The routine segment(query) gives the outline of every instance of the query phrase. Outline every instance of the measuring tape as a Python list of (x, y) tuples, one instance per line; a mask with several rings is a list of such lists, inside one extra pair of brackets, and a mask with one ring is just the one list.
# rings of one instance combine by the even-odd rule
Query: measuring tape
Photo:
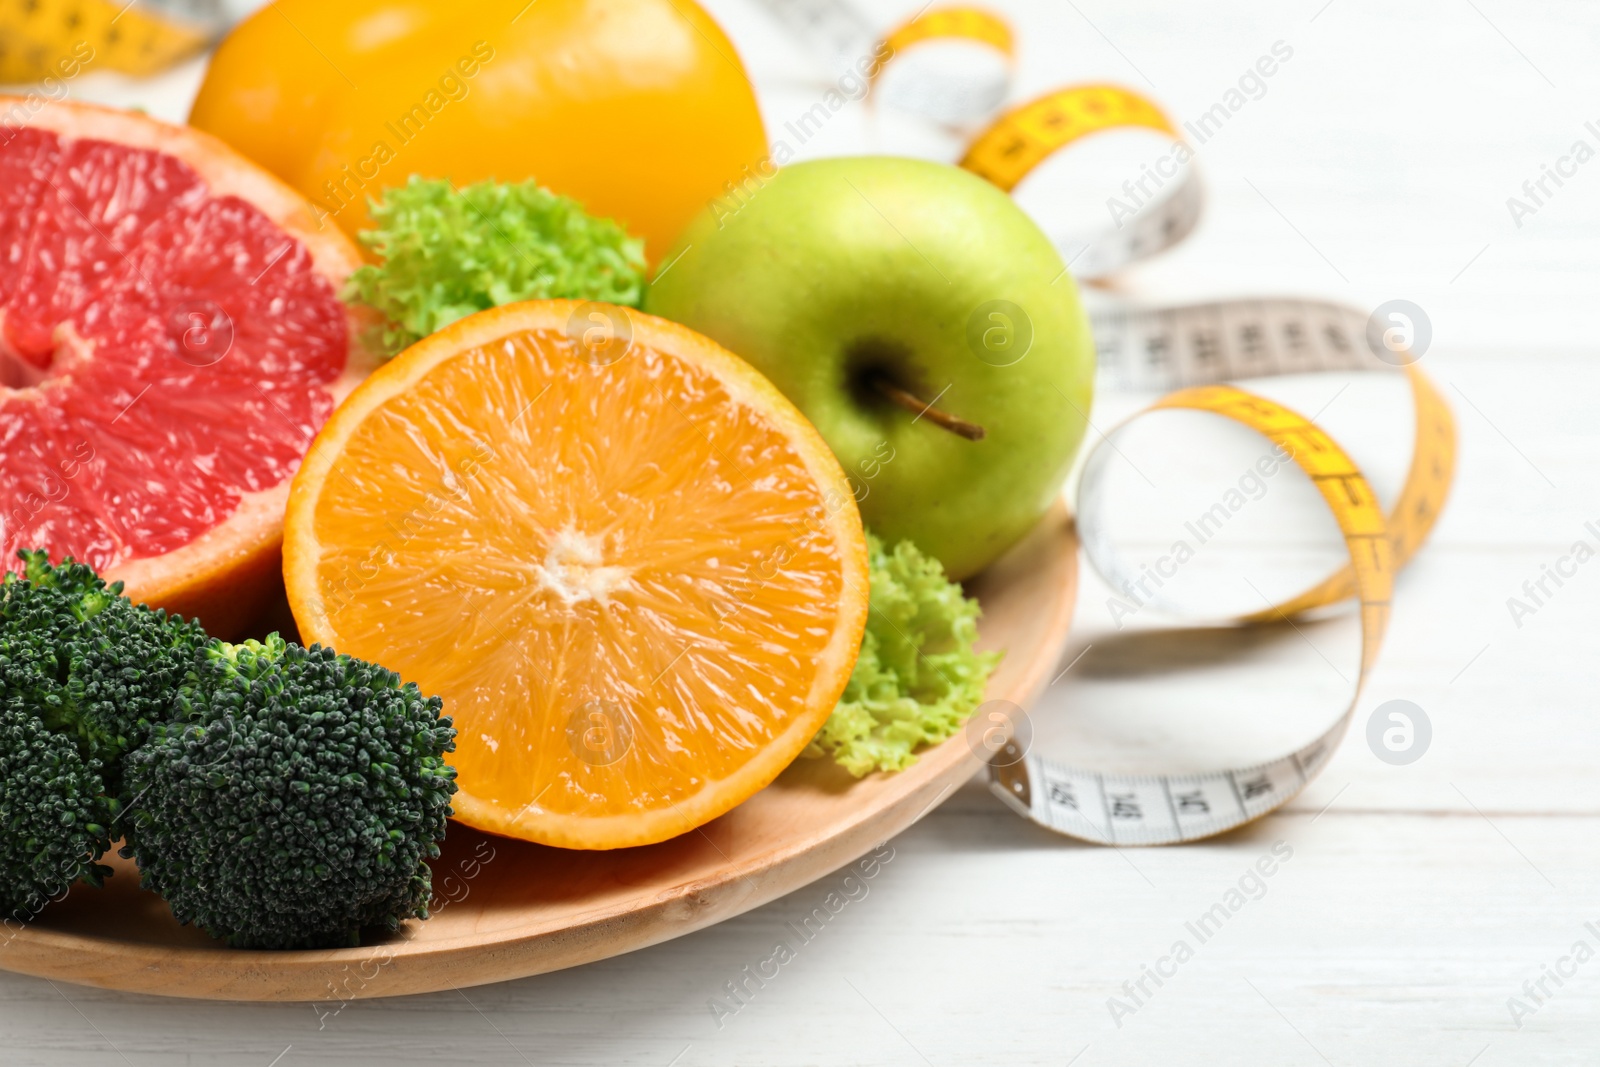
[[(1114, 85), (1094, 84), (1056, 90), (1008, 112), (976, 138), (959, 164), (1009, 192), (1049, 156), (1093, 134), (1115, 129), (1143, 128), (1177, 138), (1178, 134), (1162, 111), (1139, 94)], [(1064, 260), (1078, 278), (1100, 278), (1179, 242), (1190, 234), (1199, 221), (1204, 196), (1195, 168), (1189, 168), (1165, 194), (1142, 210), (1122, 228), (1111, 227), (1084, 235), (1060, 234), (1053, 237)]]
[(1003, 100), (1008, 90), (1015, 43), (1008, 23), (996, 15), (976, 8), (960, 7), (926, 10), (884, 36), (847, 0), (758, 0), (759, 4), (811, 48), (832, 73), (856, 76), (869, 72), (874, 99), (880, 74), (890, 59), (926, 42), (955, 41), (979, 44), (996, 51), (1005, 59), (1005, 70), (996, 77), (962, 83), (932, 76), (912, 77), (896, 85), (891, 104), (946, 125), (961, 126), (990, 114)]
[[(1454, 478), (1457, 431), (1448, 405), (1408, 352), (1379, 346), (1365, 314), (1350, 307), (1317, 301), (1264, 299), (1163, 308), (1124, 308), (1092, 317), (1101, 382), (1113, 388), (1167, 393), (1137, 416), (1179, 410), (1205, 412), (1244, 425), (1278, 446), (1311, 479), (1332, 513), (1348, 549), (1349, 563), (1306, 591), (1238, 621), (1263, 624), (1355, 598), (1361, 625), (1360, 666), (1349, 704), (1333, 725), (1306, 746), (1268, 763), (1204, 773), (1111, 774), (1069, 766), (1033, 752), (1013, 734), (989, 760), (990, 787), (1010, 807), (1045, 827), (1084, 841), (1112, 845), (1162, 845), (1198, 840), (1238, 827), (1286, 804), (1320, 772), (1346, 732), (1386, 633), (1395, 574), (1415, 555), (1436, 521)], [(1401, 493), (1387, 515), (1355, 462), (1315, 422), (1268, 398), (1224, 383), (1293, 373), (1388, 373), (1403, 377), (1412, 392), (1416, 429), (1413, 457)], [(1162, 109), (1136, 92), (1115, 85), (1093, 84), (1059, 89), (1006, 111), (973, 139), (959, 165), (1010, 192), (1048, 157), (1095, 133), (1116, 129), (1144, 129), (1182, 141)], [(976, 8), (927, 11), (880, 40), (845, 0), (758, 0), (836, 66), (867, 53), (891, 59), (926, 40), (957, 39), (986, 44), (1012, 60), (1014, 43), (1002, 19)], [(1175, 245), (1192, 233), (1205, 199), (1196, 168), (1192, 168), (1121, 228), (1053, 237), (1068, 267), (1080, 278), (1098, 278)], [(1131, 589), (1142, 576), (1118, 555), (1103, 517), (1113, 441), (1134, 419), (1114, 429), (1087, 453), (1077, 495), (1077, 524), (1089, 562), (1113, 589)]]
[(202, 49), (227, 24), (221, 0), (140, 0), (136, 3), (107, 0), (0, 0), (0, 83), (23, 83), (72, 78), (86, 68), (110, 70), (137, 76), (153, 74)]
[[(1334, 305), (1284, 301), (1215, 304), (1128, 313), (1097, 323), (1097, 335), (1115, 339), (1100, 351), (1109, 375), (1144, 386), (1284, 374), (1349, 371), (1403, 373), (1412, 391), (1418, 437), (1405, 484), (1392, 510), (1386, 515), (1367, 480), (1342, 448), (1312, 421), (1270, 399), (1225, 384), (1196, 384), (1170, 393), (1139, 414), (1188, 409), (1228, 418), (1257, 432), (1282, 449), (1314, 483), (1333, 515), (1349, 552), (1350, 563), (1309, 590), (1241, 620), (1266, 623), (1356, 597), (1362, 630), (1360, 666), (1348, 707), (1331, 727), (1308, 745), (1270, 763), (1200, 774), (1113, 775), (1069, 767), (1007, 741), (990, 762), (990, 788), (1021, 814), (1069, 836), (1104, 844), (1168, 844), (1196, 840), (1235, 828), (1281, 806), (1301, 791), (1321, 769), (1346, 732), (1382, 642), (1389, 617), (1394, 575), (1416, 552), (1437, 519), (1455, 472), (1455, 427), (1449, 408), (1435, 386), (1413, 364), (1398, 370), (1377, 360), (1365, 346), (1365, 315)], [(1088, 454), (1079, 487), (1077, 517), (1087, 557), (1114, 589), (1129, 589), (1142, 577), (1117, 554), (1103, 519), (1107, 468), (1125, 421)]]

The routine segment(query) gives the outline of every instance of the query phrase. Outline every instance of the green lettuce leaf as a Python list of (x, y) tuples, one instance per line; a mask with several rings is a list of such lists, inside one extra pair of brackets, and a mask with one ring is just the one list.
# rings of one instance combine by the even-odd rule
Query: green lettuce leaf
[(375, 227), (360, 234), (361, 242), (383, 259), (380, 265), (364, 265), (350, 276), (343, 299), (375, 308), (386, 321), (374, 343), (388, 355), (466, 316), (491, 307), (526, 299), (565, 298), (637, 306), (642, 298), (646, 267), (642, 240), (630, 237), (616, 221), (590, 217), (576, 200), (551, 193), (532, 180), (514, 185), (485, 181), (456, 190), (449, 181), (412, 177), (405, 186), (392, 189), (370, 207)]
[(985, 685), (1003, 653), (975, 651), (979, 605), (947, 578), (939, 561), (924, 556), (909, 540), (888, 549), (869, 532), (870, 610), (861, 652), (840, 702), (803, 754), (810, 757), (831, 756), (858, 778), (875, 770), (900, 771), (914, 763), (919, 745), (940, 742), (957, 732), (983, 700)]

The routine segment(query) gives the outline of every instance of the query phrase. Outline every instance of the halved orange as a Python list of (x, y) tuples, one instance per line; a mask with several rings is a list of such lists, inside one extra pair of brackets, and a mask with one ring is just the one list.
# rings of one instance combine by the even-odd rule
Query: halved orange
[(661, 841), (707, 822), (761, 789), (797, 756), (836, 705), (858, 653), (867, 610), (867, 557), (860, 517), (841, 467), (810, 423), (757, 371), (708, 339), (672, 322), (609, 305), (536, 300), (470, 316), (410, 348), (359, 386), (323, 427), (293, 484), (286, 523), (284, 577), (302, 637), (384, 665), (442, 698), (458, 730), (456, 818), (481, 829), (557, 846), (602, 849)]

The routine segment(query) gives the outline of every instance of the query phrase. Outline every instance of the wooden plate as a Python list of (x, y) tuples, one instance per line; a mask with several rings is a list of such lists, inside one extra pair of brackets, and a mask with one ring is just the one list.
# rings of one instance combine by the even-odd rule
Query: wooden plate
[[(855, 780), (830, 760), (799, 760), (766, 789), (705, 828), (657, 845), (605, 852), (566, 851), (494, 837), (452, 825), (443, 856), (435, 865), (436, 898), (446, 901), (429, 921), (408, 923), (391, 941), (355, 949), (275, 952), (229, 950), (199, 930), (178, 925), (160, 898), (140, 890), (132, 862), (112, 858), (117, 874), (103, 890), (75, 889), (25, 927), (7, 929), (0, 941), (0, 968), (59, 980), (142, 993), (206, 999), (338, 1002), (483, 984), (547, 972), (624, 953), (700, 929), (775, 899), (840, 868), (906, 828), (979, 769), (980, 761), (962, 734), (923, 752), (910, 770)], [(1077, 539), (1063, 507), (1058, 506), (1026, 540), (971, 585), (983, 604), (982, 644), (1008, 650), (989, 687), (988, 697), (1029, 705), (1047, 683), (1065, 643), (1076, 594)]]

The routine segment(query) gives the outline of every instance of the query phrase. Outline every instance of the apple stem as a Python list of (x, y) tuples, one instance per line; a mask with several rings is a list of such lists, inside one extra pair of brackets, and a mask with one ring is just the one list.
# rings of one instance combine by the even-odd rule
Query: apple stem
[(882, 374), (872, 377), (871, 384), (882, 396), (920, 418), (924, 417), (939, 427), (971, 441), (981, 441), (987, 434), (983, 427), (933, 407), (932, 402), (926, 401), (897, 385)]

